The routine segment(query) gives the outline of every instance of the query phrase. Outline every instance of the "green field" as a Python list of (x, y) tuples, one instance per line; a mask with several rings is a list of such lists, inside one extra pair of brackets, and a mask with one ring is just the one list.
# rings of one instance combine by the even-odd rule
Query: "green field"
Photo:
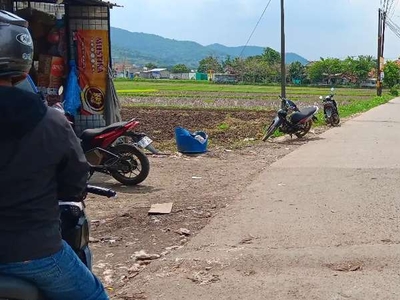
[[(260, 139), (266, 125), (270, 123), (280, 105), (279, 95), (281, 91), (279, 86), (245, 85), (220, 85), (207, 82), (179, 81), (162, 81), (158, 80), (146, 81), (124, 81), (116, 80), (115, 85), (123, 107), (123, 114), (126, 120), (133, 117), (143, 120), (141, 124), (144, 131), (154, 137), (160, 147), (165, 146), (169, 149), (173, 149), (175, 145), (173, 132), (175, 127), (180, 126), (195, 130), (202, 130), (208, 133), (212, 144), (225, 146), (242, 145), (245, 139)], [(336, 88), (335, 93), (335, 98), (339, 106), (339, 112), (342, 119), (360, 113), (387, 102), (394, 97), (387, 94), (383, 97), (375, 97), (376, 90), (343, 88)], [(318, 105), (320, 109), (316, 126), (324, 125), (324, 118), (322, 114), (322, 102), (319, 98), (320, 95), (325, 96), (330, 93), (330, 87), (287, 87), (287, 97), (296, 102), (299, 108), (311, 105)]]
[[(220, 92), (244, 94), (249, 93), (272, 94), (279, 95), (280, 91), (280, 86), (250, 85), (223, 85), (215, 84), (205, 81), (174, 81), (170, 80), (138, 81), (128, 81), (116, 80), (115, 85), (117, 90), (120, 95), (134, 95), (138, 93), (155, 93), (192, 92)], [(329, 88), (325, 86), (325, 87), (287, 87), (288, 94), (299, 95), (319, 95), (329, 92)], [(348, 96), (370, 96), (375, 94), (375, 90), (371, 89), (361, 89), (339, 88), (341, 94)]]
[[(190, 81), (150, 80), (148, 81), (129, 81), (115, 80), (115, 86), (124, 106), (134, 105), (142, 107), (196, 108), (219, 109), (268, 110), (275, 109), (280, 106), (280, 101), (278, 97), (281, 93), (280, 86), (250, 85), (220, 85), (208, 82)], [(329, 87), (289, 87), (287, 89), (287, 97), (295, 102), (300, 106), (321, 103), (319, 96), (325, 96), (331, 92)], [(373, 98), (376, 90), (370, 89), (337, 88), (335, 92), (336, 98), (339, 104), (345, 106), (357, 102), (361, 102), (368, 101)]]

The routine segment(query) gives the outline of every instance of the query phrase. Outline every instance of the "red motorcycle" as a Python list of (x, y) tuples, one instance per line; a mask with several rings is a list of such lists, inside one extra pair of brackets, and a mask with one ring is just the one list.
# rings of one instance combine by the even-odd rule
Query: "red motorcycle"
[(124, 185), (135, 185), (140, 183), (146, 179), (150, 170), (150, 165), (147, 156), (137, 147), (131, 144), (122, 143), (118, 140), (122, 137), (128, 135), (140, 124), (133, 119), (127, 122), (118, 122), (106, 127), (94, 129), (88, 129), (83, 132), (81, 136), (81, 144), (91, 168), (91, 176), (95, 172), (99, 172), (108, 174)]
[[(87, 159), (91, 167), (90, 176), (92, 176), (96, 171), (110, 175), (120, 182), (125, 185), (136, 185), (144, 181), (148, 176), (150, 169), (149, 161), (145, 153), (141, 151), (138, 147), (145, 149), (155, 154), (159, 154), (152, 144), (153, 141), (144, 133), (139, 133), (133, 130), (140, 124), (133, 119), (127, 122), (120, 122), (112, 124), (110, 126), (94, 129), (87, 129), (81, 135), (81, 145), (85, 153)], [(16, 87), (35, 93), (40, 93), (29, 76), (27, 79), (19, 83)], [(57, 103), (52, 107), (58, 110), (68, 119), (73, 127), (74, 122), (74, 118), (65, 112), (63, 104)], [(59, 96), (64, 93), (64, 88), (62, 85), (58, 91)]]

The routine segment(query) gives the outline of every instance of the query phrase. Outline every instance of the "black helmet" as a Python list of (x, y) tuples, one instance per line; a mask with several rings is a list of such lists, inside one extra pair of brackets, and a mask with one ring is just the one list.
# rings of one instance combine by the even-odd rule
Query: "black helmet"
[(26, 73), (28, 73), (32, 65), (33, 55), (33, 42), (30, 34), (28, 30), (28, 22), (25, 20), (9, 12), (0, 9), (0, 76), (7, 76), (20, 75)]

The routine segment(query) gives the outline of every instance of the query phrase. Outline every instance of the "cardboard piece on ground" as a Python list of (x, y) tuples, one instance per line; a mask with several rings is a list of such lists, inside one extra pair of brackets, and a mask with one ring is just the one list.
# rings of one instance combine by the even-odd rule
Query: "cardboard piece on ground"
[(164, 203), (162, 204), (153, 204), (150, 209), (148, 213), (149, 214), (167, 214), (171, 213), (172, 209), (173, 203)]

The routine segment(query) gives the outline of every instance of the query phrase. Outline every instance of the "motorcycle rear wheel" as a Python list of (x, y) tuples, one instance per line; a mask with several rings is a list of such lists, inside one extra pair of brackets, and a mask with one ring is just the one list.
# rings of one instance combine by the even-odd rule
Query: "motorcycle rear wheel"
[(264, 141), (265, 142), (269, 137), (273, 135), (277, 128), (275, 124), (275, 120), (274, 120), (265, 132), (264, 137), (263, 135), (262, 141)]
[[(149, 173), (150, 169), (150, 165), (149, 161), (147, 157), (141, 150), (136, 147), (132, 145), (124, 144), (119, 144), (113, 147), (111, 151), (115, 154), (121, 157), (121, 161), (118, 164), (118, 169), (111, 171), (112, 177), (121, 183), (128, 186), (136, 185), (144, 181), (147, 177)], [(133, 174), (134, 176), (129, 176), (129, 174)]]
[(337, 113), (333, 113), (335, 114), (332, 114), (331, 118), (331, 122), (332, 126), (338, 126), (340, 122), (340, 118), (338, 114)]
[(303, 128), (294, 134), (298, 137), (296, 138), (301, 138), (305, 136), (310, 130), (312, 126), (312, 120), (308, 120), (310, 121), (306, 121), (308, 122), (304, 124), (304, 128)]

